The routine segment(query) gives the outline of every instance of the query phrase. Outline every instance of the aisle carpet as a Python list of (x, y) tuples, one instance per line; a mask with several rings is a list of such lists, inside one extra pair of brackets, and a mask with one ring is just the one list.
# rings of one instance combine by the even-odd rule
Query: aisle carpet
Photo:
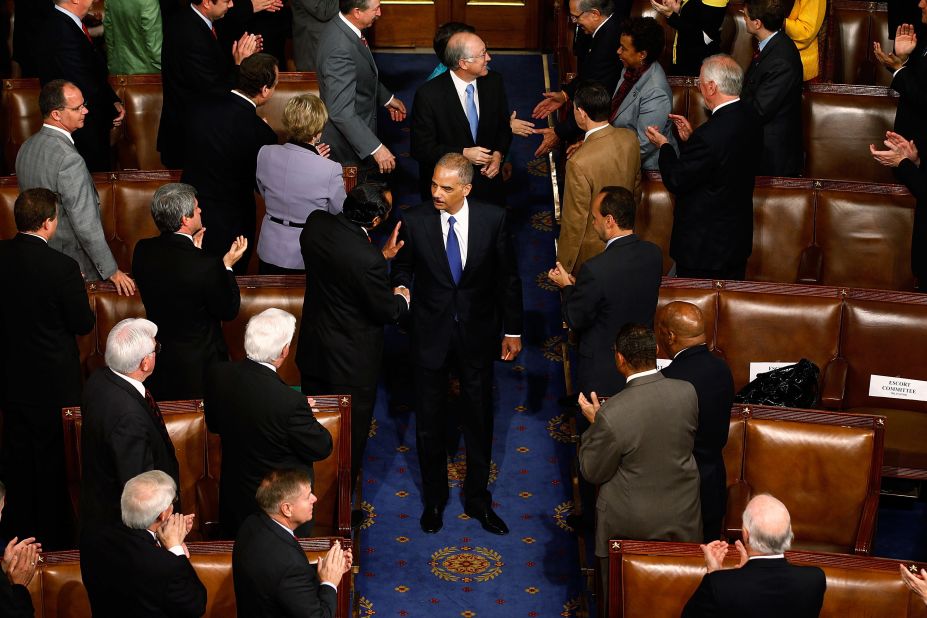
[[(562, 367), (556, 358), (559, 339), (559, 298), (543, 277), (553, 260), (552, 199), (546, 161), (532, 159), (539, 139), (514, 138), (513, 148), (514, 177), (508, 182), (510, 223), (515, 235), (524, 290), (525, 314), (524, 350), (516, 362), (495, 364), (496, 415), (490, 489), (496, 510), (512, 529), (508, 536), (493, 536), (464, 515), (460, 492), (464, 469), (462, 444), (452, 435), (451, 498), (444, 515), (444, 529), (431, 536), (420, 531), (421, 481), (416, 453), (407, 335), (398, 329), (388, 329), (384, 373), (365, 461), (364, 508), (367, 514), (358, 550), (360, 573), (356, 582), (362, 616), (576, 616), (581, 592), (576, 538), (564, 520), (571, 511), (569, 473), (571, 452), (557, 400), (563, 393)], [(541, 55), (494, 55), (490, 67), (504, 74), (511, 108), (525, 118), (544, 90)], [(433, 54), (376, 54), (382, 80), (411, 108), (414, 91), (436, 65)], [(398, 210), (417, 202), (417, 165), (409, 157), (408, 121), (398, 125), (382, 117), (380, 133), (388, 147), (400, 157), (400, 168), (391, 181)]]

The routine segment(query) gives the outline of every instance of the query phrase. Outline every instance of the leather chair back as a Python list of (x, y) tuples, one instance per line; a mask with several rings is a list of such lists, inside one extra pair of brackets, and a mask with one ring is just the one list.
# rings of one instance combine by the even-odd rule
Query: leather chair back
[(19, 193), (18, 185), (16, 177), (5, 176), (0, 178), (0, 239), (6, 239), (11, 238), (17, 234), (17, 230), (14, 218), (14, 205)]
[(747, 263), (747, 280), (759, 281), (797, 282), (802, 252), (814, 242), (814, 193), (804, 188), (793, 188), (786, 186), (779, 186), (775, 180), (762, 179), (757, 183), (753, 198), (754, 206), (753, 251)]
[(832, 35), (827, 55), (831, 60), (830, 81), (837, 83), (888, 86), (892, 78), (892, 72), (887, 71), (874, 57), (872, 42), (877, 40), (887, 53), (894, 47), (888, 36), (888, 21), (886, 7), (879, 3), (854, 0), (834, 0), (831, 5)]
[(28, 78), (24, 79), (3, 79), (3, 92), (0, 98), (0, 140), (2, 140), (2, 171), (6, 174), (14, 174), (16, 154), (23, 143), (33, 134), (41, 128), (42, 120), (38, 102), (40, 88), (38, 79)]
[(113, 85), (124, 104), (126, 113), (120, 138), (117, 142), (117, 163), (120, 170), (155, 170), (164, 169), (157, 148), (157, 139), (163, 102), (161, 74), (153, 75), (119, 75), (112, 78)]
[(740, 409), (736, 407), (732, 410), (728, 440), (722, 452), (726, 473), (726, 486), (729, 487), (737, 483), (743, 476), (743, 469), (746, 433), (746, 420)]
[(712, 285), (710, 281), (685, 279), (663, 278), (657, 304), (658, 311), (671, 302), (678, 301), (686, 302), (696, 305), (701, 310), (706, 330), (706, 338), (708, 347), (714, 351), (716, 343), (716, 332), (718, 315), (717, 304), (717, 291)]
[(114, 227), (110, 247), (121, 269), (131, 273), (131, 261), (137, 242), (142, 239), (158, 236), (160, 233), (151, 215), (150, 205), (154, 194), (162, 185), (172, 182), (179, 182), (179, 175), (175, 172), (160, 171), (162, 172), (124, 172), (116, 174), (111, 189), (113, 196)]
[(308, 93), (319, 95), (319, 85), (315, 73), (309, 72), (296, 72), (294, 73), (280, 73), (278, 83), (273, 96), (266, 104), (258, 109), (258, 115), (265, 119), (278, 135), (278, 142), (286, 142), (287, 137), (284, 130), (282, 120), (283, 111), (288, 101), (295, 96)]
[(659, 246), (663, 254), (663, 270), (664, 274), (668, 272), (672, 266), (672, 260), (669, 256), (669, 251), (673, 220), (674, 204), (674, 199), (672, 195), (666, 188), (658, 174), (646, 173), (642, 180), (642, 200), (636, 211), (634, 230), (638, 236)]

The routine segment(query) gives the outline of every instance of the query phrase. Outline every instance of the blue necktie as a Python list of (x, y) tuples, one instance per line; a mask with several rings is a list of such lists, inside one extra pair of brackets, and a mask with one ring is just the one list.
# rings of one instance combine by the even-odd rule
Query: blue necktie
[(457, 236), (454, 230), (454, 226), (457, 220), (452, 215), (449, 219), (449, 226), (446, 247), (447, 258), (453, 280), (455, 285), (459, 283), (462, 273), (462, 261), (459, 243)]
[(474, 99), (474, 84), (468, 84), (466, 88), (466, 111), (471, 133), (474, 143), (476, 143), (478, 122), (478, 114)]

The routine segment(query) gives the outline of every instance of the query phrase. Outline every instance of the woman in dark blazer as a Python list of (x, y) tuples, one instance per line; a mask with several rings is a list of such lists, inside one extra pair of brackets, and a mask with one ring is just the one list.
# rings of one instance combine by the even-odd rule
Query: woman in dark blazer
[(314, 210), (325, 210), (334, 214), (340, 213), (346, 196), (341, 165), (328, 159), (328, 147), (319, 143), (322, 129), (328, 117), (324, 104), (316, 95), (304, 94), (290, 100), (284, 110), (283, 123), (289, 137), (287, 144), (264, 146), (258, 154), (256, 175), (257, 187), (265, 201), (266, 213), (262, 222), (258, 243), (259, 274), (299, 274), (305, 271), (298, 238), (308, 216)]

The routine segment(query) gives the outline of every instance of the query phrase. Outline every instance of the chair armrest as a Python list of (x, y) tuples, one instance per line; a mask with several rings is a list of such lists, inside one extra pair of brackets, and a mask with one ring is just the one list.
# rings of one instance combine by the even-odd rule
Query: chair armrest
[(874, 534), (877, 520), (879, 495), (878, 492), (872, 492), (867, 497), (864, 503), (861, 516), (854, 549), (854, 554), (861, 555), (870, 555), (872, 547), (872, 541)]
[(822, 407), (826, 409), (842, 409), (845, 395), (848, 366), (846, 359), (839, 357), (829, 362), (825, 368), (822, 381), (821, 396), (820, 398)]
[(742, 514), (750, 498), (752, 491), (751, 487), (743, 480), (738, 480), (736, 483), (728, 487), (726, 512), (724, 523), (724, 529), (725, 535), (731, 543), (741, 538), (742, 520)]
[(823, 264), (823, 253), (820, 247), (816, 245), (811, 245), (802, 250), (796, 279), (796, 283), (811, 284), (815, 284), (820, 283), (822, 274)]
[[(206, 477), (197, 481), (196, 486), (196, 494), (198, 521), (194, 521), (194, 525), (200, 532), (203, 540), (217, 539), (221, 534), (218, 509), (219, 500), (218, 495), (218, 483), (212, 477)], [(185, 504), (184, 508), (189, 509)]]

